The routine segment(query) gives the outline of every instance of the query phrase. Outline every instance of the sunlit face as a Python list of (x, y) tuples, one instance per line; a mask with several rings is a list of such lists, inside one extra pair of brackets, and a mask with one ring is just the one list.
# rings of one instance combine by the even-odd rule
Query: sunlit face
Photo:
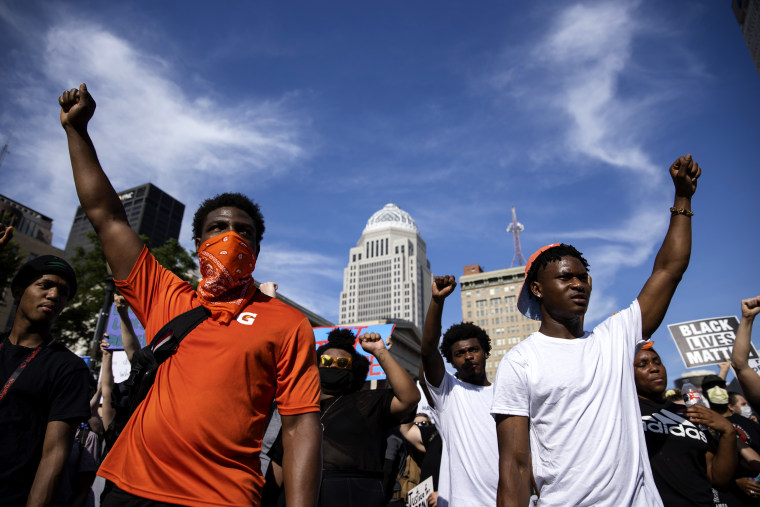
[(541, 298), (542, 305), (554, 318), (565, 319), (584, 315), (588, 307), (591, 290), (590, 278), (587, 270), (578, 258), (571, 256), (565, 256), (559, 260), (550, 262), (544, 267), (539, 269), (535, 280), (531, 285), (531, 290), (535, 296)]
[(746, 400), (741, 394), (735, 394), (732, 396), (735, 401), (735, 404), (729, 404), (729, 409), (733, 412), (737, 414), (741, 414), (741, 407), (746, 406), (750, 406)]
[(254, 220), (245, 212), (237, 207), (225, 206), (211, 211), (206, 216), (201, 229), (201, 237), (196, 239), (196, 249), (198, 249), (201, 243), (210, 238), (226, 232), (235, 232), (245, 240), (254, 250), (258, 254), (259, 248), (257, 242), (257, 232)]
[(636, 355), (634, 361), (634, 375), (637, 392), (640, 396), (648, 399), (659, 398), (665, 390), (667, 383), (667, 372), (657, 352), (651, 349), (642, 349)]
[(451, 347), (451, 363), (457, 372), (458, 376), (461, 380), (473, 383), (480, 381), (485, 374), (485, 369), (486, 355), (477, 338), (470, 338), (455, 342)]

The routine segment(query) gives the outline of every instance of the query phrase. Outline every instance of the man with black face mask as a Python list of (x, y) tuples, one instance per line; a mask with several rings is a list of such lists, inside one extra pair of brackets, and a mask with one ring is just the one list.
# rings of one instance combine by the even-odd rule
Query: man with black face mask
[(317, 350), (322, 391), (320, 399), (320, 417), (323, 428), (323, 473), (319, 505), (325, 507), (359, 505), (363, 507), (383, 507), (386, 497), (382, 485), (382, 479), (386, 434), (389, 429), (412, 419), (421, 395), (409, 375), (392, 356), (377, 333), (369, 333), (359, 336), (358, 340), (364, 351), (374, 356), (385, 371), (391, 390), (361, 390), (369, 370), (369, 360), (354, 349), (356, 339), (349, 329), (333, 329), (328, 336), (328, 341)]
[(253, 274), (265, 226), (258, 206), (241, 194), (225, 193), (205, 201), (194, 215), (193, 232), (202, 278), (196, 290), (160, 265), (131, 228), (122, 204), (99, 163), (86, 128), (96, 106), (85, 85), (65, 92), (59, 97), (61, 124), (66, 132), (76, 189), (82, 207), (99, 238), (116, 283), (151, 339), (171, 319), (202, 306), (210, 316), (187, 334), (174, 354), (159, 366), (154, 384), (127, 424), (98, 472), (111, 483), (102, 506), (211, 505), (259, 505), (264, 480), (260, 471), (259, 453), (270, 406), (275, 398), (282, 420), (284, 456), (283, 471), (289, 506), (313, 506), (316, 502), (320, 468), (319, 379), (315, 360), (313, 331), (307, 319), (297, 310), (256, 290)]

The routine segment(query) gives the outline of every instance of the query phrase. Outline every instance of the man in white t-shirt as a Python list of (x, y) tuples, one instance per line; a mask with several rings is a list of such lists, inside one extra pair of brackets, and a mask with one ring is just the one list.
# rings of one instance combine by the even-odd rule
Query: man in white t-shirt
[(510, 351), (501, 362), (495, 380), (492, 412), (496, 420), (499, 451), (498, 507), (526, 506), (530, 493), (531, 464), (539, 494), (538, 506), (662, 506), (653, 480), (642, 430), (632, 367), (637, 341), (652, 334), (662, 322), (673, 294), (688, 265), (691, 249), (691, 200), (701, 170), (688, 154), (676, 160), (669, 169), (675, 188), (675, 202), (667, 234), (655, 260), (653, 272), (634, 302), (587, 333), (582, 329), (592, 287), (587, 262), (576, 249), (569, 245), (555, 244), (542, 248), (531, 257), (526, 267), (526, 277), (518, 301), (518, 309), (528, 317), (541, 321), (540, 329)]
[[(495, 505), (498, 480), (498, 456), (495, 424), (490, 414), (494, 388), (487, 379), (485, 371), (486, 361), (491, 349), (490, 340), (486, 332), (472, 323), (455, 324), (444, 334), (439, 353), (437, 347), (441, 331), (441, 319), (444, 301), (454, 290), (456, 283), (454, 276), (435, 277), (432, 289), (432, 297), (424, 326), (421, 350), (423, 371), (431, 404), (435, 412), (436, 423), (443, 443), (438, 493), (437, 507), (491, 507)], [(455, 376), (446, 371), (441, 352), (456, 371)]]

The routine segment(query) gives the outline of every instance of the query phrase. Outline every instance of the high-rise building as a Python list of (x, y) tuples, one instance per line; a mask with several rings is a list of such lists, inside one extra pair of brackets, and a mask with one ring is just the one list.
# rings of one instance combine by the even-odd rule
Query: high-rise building
[(0, 214), (3, 218), (3, 223), (14, 227), (16, 232), (50, 245), (52, 242), (52, 219), (14, 200), (0, 194)]
[[(148, 237), (152, 247), (162, 246), (169, 238), (178, 239), (185, 205), (151, 183), (147, 183), (118, 193), (125, 209), (130, 226), (139, 235), (144, 235)], [(93, 228), (80, 206), (78, 206), (65, 249), (65, 258), (70, 259), (74, 254), (77, 247), (82, 247), (86, 250), (90, 248), (90, 242), (87, 237), (88, 232), (93, 232)]]
[(491, 339), (492, 350), (486, 365), (486, 372), (489, 379), (493, 380), (499, 363), (504, 355), (514, 346), (539, 328), (540, 322), (528, 318), (521, 314), (517, 307), (517, 300), (525, 275), (525, 267), (521, 266), (485, 272), (479, 265), (464, 266), (464, 274), (460, 277), (462, 312), (463, 321), (474, 323), (485, 330)]
[(418, 330), (422, 328), (424, 314), (430, 301), (432, 280), (429, 262), (426, 257), (426, 246), (411, 216), (394, 204), (386, 204), (383, 208), (372, 215), (368, 221), (357, 244), (349, 251), (349, 262), (344, 271), (343, 289), (340, 298), (339, 324), (347, 324), (382, 319), (399, 319), (412, 322)]
[[(5, 196), (0, 195), (0, 217), (5, 225), (10, 225), (14, 227), (13, 243), (22, 257), (24, 263), (39, 256), (48, 254), (62, 256), (63, 252), (52, 245), (52, 219), (29, 207)], [(0, 333), (10, 328), (16, 310), (16, 306), (12, 296), (10, 288), (6, 288), (0, 295)]]
[(742, 34), (758, 72), (760, 72), (760, 0), (732, 0), (732, 8), (737, 20), (742, 30)]

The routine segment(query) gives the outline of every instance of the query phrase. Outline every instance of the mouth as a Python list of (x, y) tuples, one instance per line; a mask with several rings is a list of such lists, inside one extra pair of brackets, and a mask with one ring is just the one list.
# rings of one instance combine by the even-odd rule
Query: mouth
[(53, 306), (47, 305), (41, 305), (37, 308), (40, 308), (42, 312), (47, 313), (54, 314), (57, 310), (57, 308)]

